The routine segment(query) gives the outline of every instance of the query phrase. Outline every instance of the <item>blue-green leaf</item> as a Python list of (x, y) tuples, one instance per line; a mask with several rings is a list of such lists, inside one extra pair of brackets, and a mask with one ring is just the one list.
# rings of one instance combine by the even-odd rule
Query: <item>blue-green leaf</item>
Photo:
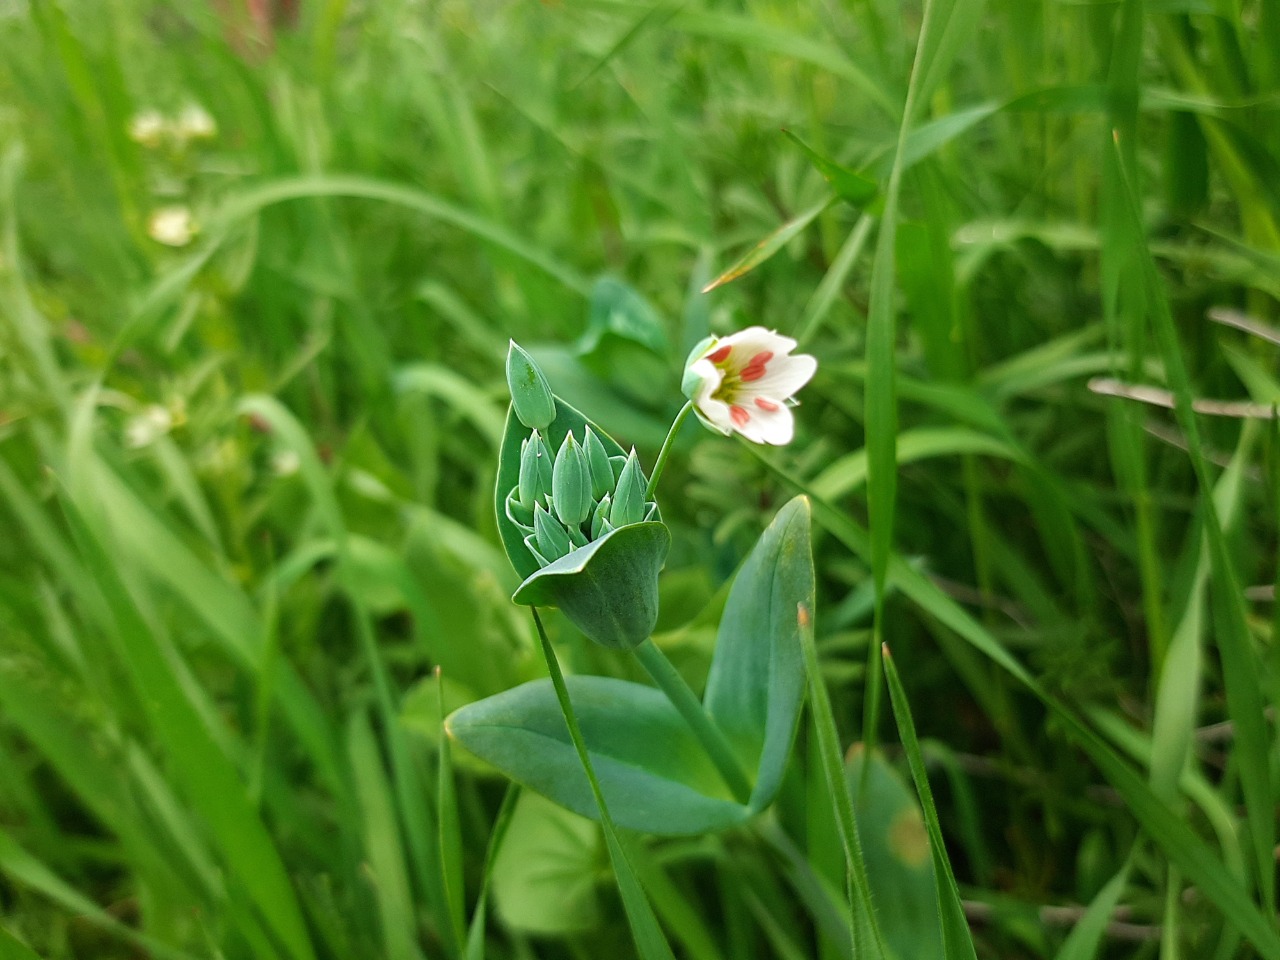
[(616, 529), (552, 562), (525, 579), (512, 598), (521, 605), (556, 606), (592, 640), (610, 648), (631, 649), (650, 637), (658, 619), (658, 576), (670, 548), (670, 535), (664, 523), (644, 522)]
[[(751, 812), (729, 798), (717, 772), (674, 708), (661, 692), (648, 686), (605, 677), (580, 676), (566, 678), (570, 697), (612, 817), (619, 826), (654, 834), (689, 835), (724, 828), (745, 820)], [(540, 679), (464, 707), (447, 718), (446, 729), (453, 739), (512, 778), (584, 816), (599, 819), (599, 811), (572, 742), (550, 679)]]
[(804, 660), (799, 638), (802, 617), (814, 610), (814, 576), (810, 540), (810, 510), (807, 498), (798, 497), (786, 504), (760, 538), (735, 579), (722, 618), (704, 700), (709, 714), (728, 736), (757, 777), (750, 804), (755, 811), (768, 806), (778, 789), (796, 731), (805, 685)]

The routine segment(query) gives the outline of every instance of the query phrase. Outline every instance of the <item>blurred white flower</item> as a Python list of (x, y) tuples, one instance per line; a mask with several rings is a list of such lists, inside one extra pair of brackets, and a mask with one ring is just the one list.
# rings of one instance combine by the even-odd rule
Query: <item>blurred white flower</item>
[(285, 477), (296, 474), (300, 467), (300, 457), (296, 451), (289, 449), (280, 449), (273, 454), (270, 461), (271, 470), (276, 476)]
[(215, 120), (204, 108), (197, 104), (191, 102), (181, 110), (174, 124), (175, 134), (182, 140), (195, 140), (212, 139), (217, 134), (217, 126)]
[(797, 341), (759, 326), (754, 326), (722, 338), (709, 338), (695, 347), (686, 364), (682, 387), (684, 393), (694, 404), (694, 411), (705, 425), (727, 435), (736, 431), (751, 442), (781, 445), (789, 444), (794, 435), (794, 419), (789, 406), (795, 393), (811, 379), (817, 368), (817, 359), (808, 355), (791, 355)]
[(150, 445), (161, 436), (169, 432), (173, 425), (173, 418), (169, 410), (165, 407), (155, 404), (146, 406), (141, 413), (130, 418), (125, 427), (125, 443), (129, 449), (139, 449)]
[(168, 246), (179, 247), (187, 245), (194, 236), (196, 229), (190, 209), (180, 205), (157, 208), (149, 218), (147, 227), (148, 233), (152, 239)]
[(147, 109), (133, 116), (129, 123), (128, 132), (131, 139), (145, 147), (154, 148), (158, 146), (168, 131), (168, 121), (158, 110)]

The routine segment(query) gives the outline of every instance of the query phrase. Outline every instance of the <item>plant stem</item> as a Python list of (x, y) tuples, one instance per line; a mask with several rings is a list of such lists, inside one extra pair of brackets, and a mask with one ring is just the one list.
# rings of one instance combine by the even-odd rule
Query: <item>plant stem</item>
[(607, 807), (602, 788), (595, 773), (581, 729), (571, 703), (566, 683), (553, 647), (538, 614), (537, 608), (530, 606), (540, 640), (542, 652), (574, 747), (587, 778), (599, 811), (602, 828), (627, 917), (642, 960), (675, 960), (672, 952), (618, 835), (616, 827)]
[(652, 500), (678, 431), (693, 408), (693, 401), (688, 401), (677, 415), (669, 430), (654, 466), (646, 491), (646, 500)]
[(748, 803), (752, 792), (750, 782), (728, 740), (708, 715), (702, 704), (676, 669), (651, 639), (647, 639), (633, 650), (640, 663), (684, 719), (715, 765), (722, 778), (739, 803)]

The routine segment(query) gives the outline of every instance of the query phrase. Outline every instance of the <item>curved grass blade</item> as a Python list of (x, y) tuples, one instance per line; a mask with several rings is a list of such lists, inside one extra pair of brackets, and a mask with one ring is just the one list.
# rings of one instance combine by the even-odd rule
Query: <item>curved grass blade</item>
[(875, 181), (820, 154), (791, 131), (784, 129), (782, 133), (796, 145), (828, 182), (840, 198), (857, 208), (861, 208), (874, 198), (880, 188)]
[(773, 256), (835, 202), (835, 197), (825, 199), (784, 224), (768, 235), (730, 267), (701, 289), (704, 294), (741, 277), (769, 259)]

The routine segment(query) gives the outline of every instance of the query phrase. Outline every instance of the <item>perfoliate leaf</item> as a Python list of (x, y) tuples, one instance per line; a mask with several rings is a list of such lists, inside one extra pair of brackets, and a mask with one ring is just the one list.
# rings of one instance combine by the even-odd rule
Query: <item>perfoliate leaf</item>
[(619, 528), (547, 565), (527, 578), (512, 597), (521, 605), (556, 606), (589, 638), (607, 647), (631, 649), (649, 638), (656, 624), (658, 612), (658, 577), (670, 546), (670, 534), (663, 523), (645, 522)]

